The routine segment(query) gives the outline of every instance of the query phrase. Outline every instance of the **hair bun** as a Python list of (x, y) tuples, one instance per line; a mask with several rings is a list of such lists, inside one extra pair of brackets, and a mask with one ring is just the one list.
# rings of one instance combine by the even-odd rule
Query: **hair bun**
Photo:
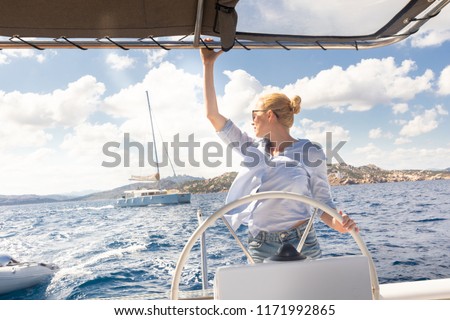
[(291, 99), (291, 107), (292, 111), (294, 114), (298, 114), (300, 112), (301, 108), (301, 97), (297, 95)]

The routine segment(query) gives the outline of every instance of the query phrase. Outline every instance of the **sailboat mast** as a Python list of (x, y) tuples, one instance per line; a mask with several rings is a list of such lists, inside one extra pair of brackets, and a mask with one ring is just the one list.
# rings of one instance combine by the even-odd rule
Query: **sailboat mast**
[(160, 175), (159, 162), (156, 144), (156, 142), (154, 130), (152, 114), (149, 97), (148, 91), (146, 91), (147, 100), (148, 104), (150, 118), (152, 133), (154, 148), (156, 160), (157, 173), (158, 177), (158, 189), (160, 185)]

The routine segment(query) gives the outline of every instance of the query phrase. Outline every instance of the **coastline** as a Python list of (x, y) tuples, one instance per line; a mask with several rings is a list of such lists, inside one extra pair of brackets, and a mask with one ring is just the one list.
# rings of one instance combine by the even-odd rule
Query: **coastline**
[[(331, 186), (384, 183), (415, 181), (446, 180), (450, 180), (450, 168), (442, 170), (416, 170), (412, 169), (404, 170), (386, 170), (378, 167), (372, 164), (358, 167), (347, 165), (339, 165), (335, 164), (328, 168), (328, 179)], [(0, 206), (56, 202), (65, 201), (114, 200), (122, 196), (123, 191), (133, 188), (149, 187), (145, 184), (141, 183), (135, 183), (104, 191), (91, 193), (83, 196), (73, 197), (62, 195), (37, 195), (33, 194), (23, 195), (0, 195)], [(188, 192), (194, 194), (216, 193), (221, 192), (227, 192), (238, 172), (227, 172), (219, 176), (207, 179), (202, 178), (181, 176), (182, 182), (173, 177), (169, 177), (161, 180), (162, 188), (169, 189), (177, 189), (181, 192)]]

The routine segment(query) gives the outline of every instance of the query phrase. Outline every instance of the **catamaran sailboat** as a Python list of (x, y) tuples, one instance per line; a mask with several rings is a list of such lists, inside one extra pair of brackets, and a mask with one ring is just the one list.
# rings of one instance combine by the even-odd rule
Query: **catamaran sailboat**
[[(2, 9), (0, 13), (0, 49), (22, 49), (71, 48), (83, 50), (96, 48), (135, 49), (195, 49), (202, 48), (230, 50), (275, 49), (285, 50), (300, 49), (348, 49), (357, 50), (381, 47), (402, 41), (418, 31), (429, 20), (436, 16), (449, 4), (450, 0), (430, 0), (314, 1), (294, 0), (290, 1), (200, 0), (180, 0), (176, 1), (142, 0), (127, 1), (117, 0), (79, 1), (55, 0), (40, 1), (18, 0), (2, 0)], [(450, 278), (379, 285), (373, 261), (359, 234), (351, 233), (362, 252), (362, 256), (336, 257), (327, 259), (227, 266), (217, 269), (214, 291), (200, 296), (221, 299), (450, 299)], [(271, 194), (258, 193), (229, 204), (206, 219), (193, 233), (182, 252), (174, 272), (170, 297), (174, 299), (180, 298), (179, 285), (181, 274), (190, 250), (208, 227), (230, 210), (249, 201), (257, 201), (267, 197), (288, 198), (294, 201), (304, 201), (340, 219), (340, 215), (324, 205), (294, 194), (275, 193)], [(144, 190), (128, 192), (118, 205), (143, 205), (155, 197), (169, 197), (166, 193), (159, 191)], [(342, 16), (336, 16), (336, 7), (341, 8)], [(265, 287), (271, 290), (261, 290), (261, 278)], [(169, 199), (183, 199), (178, 195), (173, 195)]]
[[(191, 193), (184, 193), (178, 192), (171, 190), (170, 192), (165, 189), (163, 189), (156, 187), (158, 188), (142, 188), (130, 190), (125, 191), (122, 198), (118, 199), (116, 205), (120, 207), (136, 207), (154, 205), (181, 204), (184, 203), (190, 203), (191, 197)], [(159, 178), (158, 173), (154, 175), (144, 177), (140, 176), (132, 176), (130, 180), (150, 182), (154, 181), (159, 182)]]
[[(123, 197), (117, 200), (116, 205), (119, 207), (139, 207), (153, 205), (162, 205), (177, 204), (190, 203), (191, 197), (191, 193), (183, 193), (176, 190), (166, 191), (168, 190), (160, 188), (160, 175), (158, 154), (157, 152), (156, 143), (153, 143), (156, 159), (156, 163), (157, 173), (145, 176), (140, 176), (132, 175), (130, 180), (135, 181), (151, 183), (156, 183), (156, 188), (142, 188), (125, 191)], [(152, 131), (153, 141), (156, 142), (154, 132), (153, 119), (148, 92), (146, 92)]]
[(124, 192), (123, 198), (117, 200), (117, 206), (122, 207), (133, 207), (155, 205), (180, 204), (185, 203), (190, 203), (191, 194), (187, 193), (170, 193), (166, 190), (156, 189), (137, 189), (135, 190), (129, 190)]

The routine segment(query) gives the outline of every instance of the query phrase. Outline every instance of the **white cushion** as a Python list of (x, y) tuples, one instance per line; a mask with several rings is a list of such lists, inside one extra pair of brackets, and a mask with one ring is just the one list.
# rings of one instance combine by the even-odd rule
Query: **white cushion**
[(287, 300), (304, 299), (309, 300), (372, 299), (372, 294), (368, 258), (364, 256), (347, 256), (343, 257), (326, 258), (314, 260), (308, 259), (302, 261), (282, 262), (269, 262), (247, 265), (220, 267), (216, 272), (214, 293), (216, 299), (251, 300), (257, 299), (266, 300)]

